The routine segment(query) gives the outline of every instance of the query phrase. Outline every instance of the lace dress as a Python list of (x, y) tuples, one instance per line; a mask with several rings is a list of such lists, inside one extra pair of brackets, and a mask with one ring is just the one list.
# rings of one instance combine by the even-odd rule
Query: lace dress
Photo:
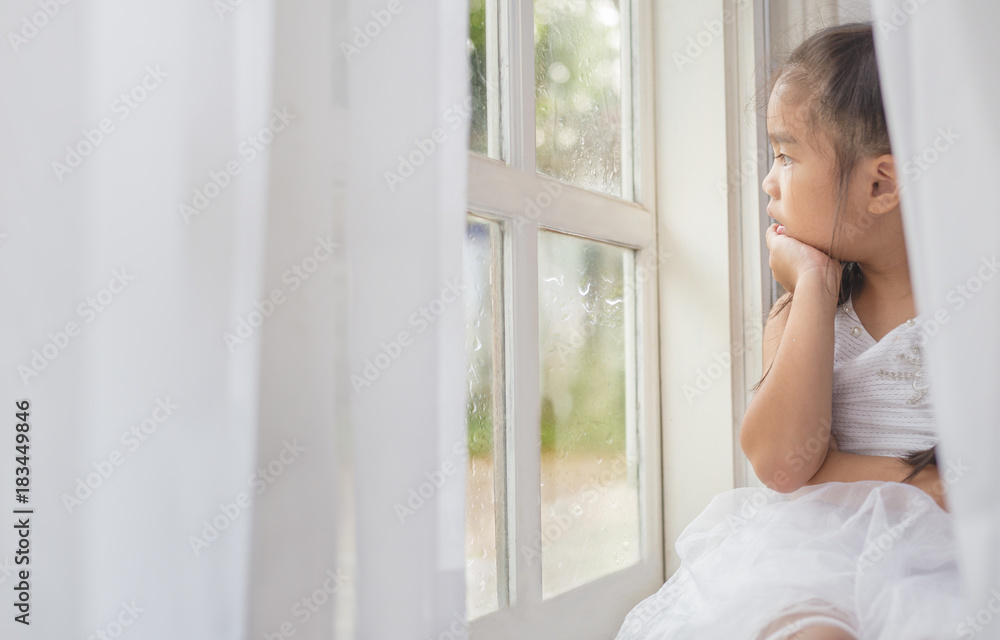
[[(904, 483), (867, 481), (854, 483), (830, 482), (783, 494), (764, 488), (743, 488), (721, 493), (683, 532), (675, 544), (681, 566), (659, 591), (636, 606), (625, 619), (616, 640), (786, 640), (805, 627), (820, 623), (842, 628), (861, 640), (935, 640), (957, 637), (965, 612), (958, 578), (951, 516), (921, 490)], [(936, 442), (929, 387), (922, 360), (922, 324), (919, 317), (897, 327), (877, 342), (867, 333), (848, 301), (836, 311), (832, 429), (842, 452), (897, 457), (932, 446)]]

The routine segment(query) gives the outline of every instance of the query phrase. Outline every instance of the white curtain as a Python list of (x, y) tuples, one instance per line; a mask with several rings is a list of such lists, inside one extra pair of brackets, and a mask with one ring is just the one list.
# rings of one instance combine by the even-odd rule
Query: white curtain
[[(460, 271), (467, 129), (458, 126), (394, 192), (383, 175), (428, 137), (448, 109), (466, 95), (466, 8), (453, 0), (427, 2), (186, 0), (126, 3), (10, 0), (0, 8), (6, 48), (0, 58), (0, 293), (7, 309), (0, 317), (0, 369), (6, 414), (0, 475), (8, 516), (0, 534), (0, 584), (9, 598), (27, 591), (29, 629), (5, 615), (2, 637), (66, 638), (98, 635), (159, 639), (325, 638), (434, 638), (451, 629), (464, 636), (464, 465), (452, 446), (463, 434), (463, 338), (461, 306), (435, 302)], [(18, 402), (28, 402), (28, 502), (15, 504)], [(401, 525), (394, 506), (452, 461), (458, 469)], [(359, 395), (350, 380), (384, 350), (390, 349), (391, 364)], [(18, 519), (28, 518), (30, 565), (17, 565)], [(433, 320), (419, 336), (409, 317), (430, 306)], [(413, 335), (397, 356), (392, 343), (407, 328)]]
[(976, 637), (1000, 638), (1000, 467), (1000, 304), (1000, 199), (996, 187), (1000, 169), (1000, 43), (995, 30), (1000, 21), (1000, 5), (993, 0), (958, 2), (905, 2), (874, 0), (873, 23), (891, 140), (903, 189), (903, 215), (917, 310), (934, 318), (925, 327), (927, 361), (933, 399), (941, 433), (939, 468), (956, 521), (961, 567), (971, 616), (987, 634)]
[(349, 46), (342, 46), (348, 69), (347, 244), (351, 274), (350, 321), (350, 391), (354, 446), (353, 470), (358, 524), (358, 637), (374, 640), (393, 638), (443, 639), (466, 637), (464, 586), (464, 482), (466, 445), (464, 419), (464, 308), (461, 297), (468, 147), (468, 8), (459, 0), (387, 3), (380, 0), (351, 0)]

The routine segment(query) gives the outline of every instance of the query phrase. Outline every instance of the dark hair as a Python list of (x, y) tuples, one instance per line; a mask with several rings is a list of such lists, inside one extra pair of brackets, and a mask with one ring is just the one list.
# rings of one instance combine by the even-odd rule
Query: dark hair
[[(882, 98), (871, 23), (850, 23), (824, 29), (807, 38), (770, 74), (759, 106), (766, 108), (767, 101), (776, 86), (780, 83), (789, 90), (789, 97), (803, 107), (812, 131), (826, 138), (832, 146), (839, 185), (833, 237), (829, 249), (834, 249), (839, 230), (836, 222), (845, 206), (851, 177), (861, 159), (892, 153)], [(843, 262), (838, 297), (838, 308), (850, 299), (852, 292), (862, 281), (862, 274), (856, 262)], [(910, 481), (925, 467), (936, 462), (934, 448), (901, 458), (915, 470), (904, 481)], [(793, 301), (791, 293), (773, 312), (772, 317)], [(766, 372), (752, 389), (756, 391), (766, 376)]]
[[(835, 214), (838, 219), (845, 205), (851, 177), (861, 159), (891, 153), (891, 148), (881, 92), (871, 23), (851, 23), (822, 29), (805, 40), (770, 74), (759, 106), (766, 109), (767, 100), (779, 82), (790, 90), (790, 98), (804, 106), (807, 119), (813, 126), (811, 130), (825, 136), (833, 148), (839, 186)], [(843, 262), (838, 305), (844, 304), (850, 297), (852, 288), (860, 284), (862, 276), (856, 262)], [(830, 246), (834, 247), (838, 232), (836, 224)], [(789, 297), (781, 308), (791, 302)]]

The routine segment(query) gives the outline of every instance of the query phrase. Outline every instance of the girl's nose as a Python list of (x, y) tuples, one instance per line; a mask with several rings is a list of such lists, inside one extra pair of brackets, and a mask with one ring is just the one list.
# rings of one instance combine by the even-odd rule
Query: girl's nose
[(770, 170), (762, 182), (762, 188), (765, 193), (775, 200), (779, 199), (778, 183), (774, 175), (774, 166), (773, 164)]

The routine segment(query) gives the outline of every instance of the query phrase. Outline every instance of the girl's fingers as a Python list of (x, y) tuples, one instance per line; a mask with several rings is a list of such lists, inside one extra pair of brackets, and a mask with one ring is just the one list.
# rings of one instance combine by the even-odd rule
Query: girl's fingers
[(771, 243), (772, 239), (776, 233), (777, 223), (772, 223), (767, 229), (765, 233), (765, 237), (766, 245), (770, 251), (771, 248)]

